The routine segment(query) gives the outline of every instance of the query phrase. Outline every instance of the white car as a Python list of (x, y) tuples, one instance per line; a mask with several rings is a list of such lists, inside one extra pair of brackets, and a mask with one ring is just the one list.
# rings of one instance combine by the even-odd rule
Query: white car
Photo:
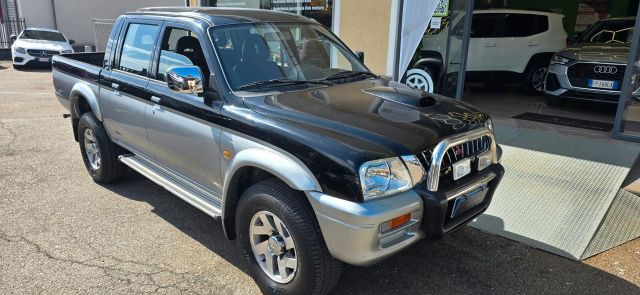
[(21, 32), (18, 36), (10, 36), (14, 41), (11, 47), (12, 59), (14, 68), (18, 68), (23, 66), (40, 64), (47, 65), (51, 63), (52, 56), (67, 53), (74, 53), (72, 46), (75, 42), (66, 38), (62, 33), (56, 30), (39, 28), (27, 28)]
[[(525, 82), (528, 89), (535, 92), (542, 92), (547, 68), (552, 57), (555, 53), (566, 47), (567, 35), (563, 27), (563, 15), (550, 12), (508, 9), (474, 10), (471, 28), (466, 72), (468, 81), (477, 81), (488, 82), (492, 80), (497, 81), (517, 80)], [(423, 57), (428, 59), (444, 61), (447, 36), (454, 38), (450, 44), (451, 56), (447, 73), (457, 72), (454, 66), (459, 63), (460, 57), (461, 39), (464, 23), (461, 16), (452, 20), (444, 29), (429, 33), (423, 38), (421, 52)], [(436, 82), (443, 74), (437, 68), (424, 68)], [(420, 68), (420, 61), (414, 67)]]

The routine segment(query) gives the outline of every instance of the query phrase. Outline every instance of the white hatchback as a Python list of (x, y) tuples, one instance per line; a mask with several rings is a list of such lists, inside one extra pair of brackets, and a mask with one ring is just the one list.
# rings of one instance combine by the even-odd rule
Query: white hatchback
[(18, 36), (10, 36), (15, 41), (11, 47), (12, 59), (14, 68), (18, 68), (23, 66), (41, 64), (46, 65), (50, 64), (53, 55), (56, 55), (75, 52), (71, 46), (75, 41), (67, 39), (60, 31), (50, 29), (34, 28), (27, 28), (21, 32)]

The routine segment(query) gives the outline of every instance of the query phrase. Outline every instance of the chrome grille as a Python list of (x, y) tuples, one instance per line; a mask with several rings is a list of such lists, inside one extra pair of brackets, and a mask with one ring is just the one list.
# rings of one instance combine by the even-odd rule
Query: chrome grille
[[(599, 80), (614, 81), (618, 82), (620, 86), (624, 77), (626, 65), (601, 63), (581, 63), (579, 62), (568, 67), (567, 74), (572, 86), (577, 87), (588, 88), (588, 80), (593, 79)], [(615, 73), (599, 73), (594, 70), (594, 67), (605, 66), (616, 68)], [(612, 90), (620, 90), (619, 88)]]
[(36, 57), (50, 57), (54, 55), (58, 55), (61, 53), (58, 51), (48, 50), (44, 50), (28, 49), (27, 52), (30, 55)]
[[(490, 138), (487, 136), (483, 136), (476, 139), (465, 142), (450, 148), (446, 152), (441, 165), (440, 175), (441, 179), (446, 179), (451, 174), (452, 168), (452, 164), (464, 158), (472, 158), (490, 149)], [(431, 165), (433, 153), (433, 149), (430, 149), (418, 155), (418, 157), (427, 172)]]

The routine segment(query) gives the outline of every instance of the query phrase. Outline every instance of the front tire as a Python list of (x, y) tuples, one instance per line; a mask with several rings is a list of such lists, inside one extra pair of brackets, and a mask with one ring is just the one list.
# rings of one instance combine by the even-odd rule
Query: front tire
[(237, 242), (249, 264), (250, 270), (254, 279), (265, 294), (328, 294), (335, 285), (340, 275), (341, 264), (331, 256), (324, 241), (317, 221), (311, 207), (307, 202), (303, 194), (290, 188), (284, 183), (276, 179), (269, 179), (253, 185), (244, 192), (237, 207), (236, 231), (238, 235)]
[(126, 166), (118, 160), (118, 151), (121, 149), (109, 139), (106, 132), (101, 122), (97, 119), (93, 113), (89, 112), (84, 114), (80, 117), (77, 130), (81, 153), (86, 167), (89, 173), (95, 182), (105, 184), (121, 179), (126, 173)]

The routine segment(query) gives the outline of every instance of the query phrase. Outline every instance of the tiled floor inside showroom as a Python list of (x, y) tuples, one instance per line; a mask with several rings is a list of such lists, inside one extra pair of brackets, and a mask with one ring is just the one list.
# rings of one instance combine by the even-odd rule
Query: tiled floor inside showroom
[[(545, 97), (523, 93), (523, 88), (519, 85), (503, 85), (499, 88), (490, 89), (481, 84), (471, 84), (466, 87), (465, 100), (470, 103), (489, 113), (494, 120), (499, 137), (500, 129), (523, 130), (534, 137), (541, 136), (531, 140), (531, 142), (548, 140), (550, 138), (569, 138), (582, 140), (581, 145), (577, 145), (578, 149), (591, 143), (598, 143), (604, 146), (611, 145), (620, 145), (633, 148), (636, 144), (619, 141), (611, 138), (610, 132), (597, 131), (551, 124), (535, 122), (513, 118), (514, 116), (527, 112), (600, 122), (613, 124), (617, 105), (578, 101), (572, 101), (560, 106), (549, 106), (545, 101)], [(640, 269), (640, 238), (636, 238), (631, 241), (587, 259), (585, 263), (623, 275), (640, 278), (640, 271), (625, 274), (620, 266), (632, 264), (631, 269)], [(636, 194), (640, 194), (640, 175), (637, 160), (626, 178), (620, 186)], [(543, 244), (541, 248), (554, 253), (554, 249)], [(527, 244), (537, 247), (542, 243), (535, 241)], [(554, 152), (531, 148), (535, 152), (541, 151), (553, 154)], [(497, 233), (510, 238), (519, 240), (504, 233)], [(518, 199), (519, 204), (532, 205)], [(626, 157), (627, 159), (636, 157), (637, 153)], [(538, 233), (538, 237), (549, 238), (543, 234)], [(630, 221), (637, 227), (638, 221)], [(505, 212), (506, 215), (514, 212)], [(572, 153), (560, 153), (566, 155)], [(564, 239), (572, 239), (568, 236)], [(521, 241), (529, 239), (525, 237)], [(571, 228), (573, 224), (566, 227)]]

